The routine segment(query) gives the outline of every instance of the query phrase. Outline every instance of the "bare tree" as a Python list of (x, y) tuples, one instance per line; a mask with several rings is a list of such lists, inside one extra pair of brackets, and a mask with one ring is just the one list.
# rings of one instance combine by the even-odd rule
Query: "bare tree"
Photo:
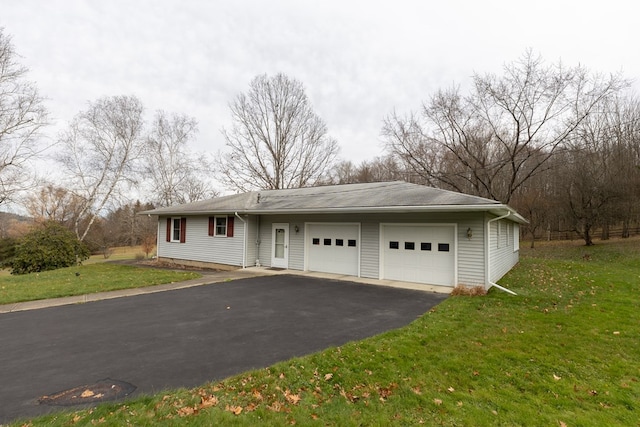
[(9, 36), (5, 35), (0, 27), (0, 203), (10, 200), (20, 191), (35, 187), (34, 173), (29, 169), (30, 163), (41, 153), (42, 148), (38, 142), (41, 130), (47, 123), (47, 113), (42, 100), (34, 84), (26, 80), (27, 69), (16, 62), (17, 55), (14, 49)]
[(631, 216), (637, 215), (640, 189), (640, 159), (637, 146), (640, 139), (640, 117), (637, 100), (614, 98), (603, 104), (600, 112), (591, 115), (580, 124), (572, 138), (571, 149), (564, 153), (562, 167), (559, 172), (564, 176), (560, 183), (565, 193), (564, 201), (565, 210), (573, 225), (574, 231), (584, 239), (587, 246), (592, 245), (593, 229), (597, 226), (602, 227), (604, 238), (608, 238), (608, 227), (615, 222), (628, 222)]
[(606, 77), (590, 74), (582, 67), (566, 68), (561, 64), (549, 66), (529, 51), (518, 61), (505, 65), (503, 76), (474, 74), (472, 92), (467, 96), (462, 96), (457, 89), (437, 92), (423, 107), (421, 114), (404, 117), (393, 114), (385, 120), (383, 131), (389, 152), (399, 156), (412, 169), (429, 183), (502, 201), (508, 203), (513, 195), (531, 178), (545, 171), (549, 160), (557, 150), (565, 146), (575, 129), (606, 99), (628, 84), (618, 75)]
[(73, 231), (77, 220), (83, 205), (83, 199), (73, 193), (65, 188), (55, 186), (52, 184), (47, 184), (39, 189), (39, 191), (32, 192), (25, 198), (24, 205), (30, 217), (34, 218), (37, 222), (43, 222), (54, 221), (64, 226)]
[(271, 78), (266, 75), (260, 75), (253, 79), (248, 92), (240, 94), (230, 105), (233, 123), (232, 128), (222, 130), (229, 151), (221, 156), (221, 179), (227, 186), (242, 191), (253, 189), (275, 189), (311, 186), (322, 181), (335, 159), (338, 151), (337, 142), (327, 135), (327, 125), (315, 113), (301, 83), (282, 74), (278, 74)]
[(350, 161), (342, 161), (338, 163), (332, 168), (329, 183), (338, 184), (376, 182), (403, 180), (410, 181), (410, 177), (406, 173), (401, 164), (391, 155), (376, 157), (369, 161), (364, 160), (357, 166)]
[(211, 187), (211, 183), (200, 177), (209, 175), (212, 169), (211, 165), (206, 161), (205, 157), (191, 152), (187, 145), (197, 132), (197, 123), (195, 119), (185, 115), (173, 114), (169, 115), (163, 111), (158, 111), (152, 124), (152, 128), (146, 141), (145, 158), (145, 169), (146, 178), (150, 179), (152, 184), (151, 197), (160, 206), (167, 206), (195, 201), (216, 196), (218, 193)]
[[(68, 180), (67, 186), (82, 202), (80, 213), (74, 224), (74, 230), (79, 240), (84, 240), (95, 221), (108, 205), (126, 189), (127, 185), (135, 183), (139, 160), (143, 150), (143, 106), (137, 98), (132, 96), (116, 96), (102, 98), (90, 104), (87, 110), (78, 114), (71, 123), (67, 131), (62, 134), (60, 140), (62, 147), (58, 159)], [(90, 218), (85, 224), (81, 219), (85, 217)]]

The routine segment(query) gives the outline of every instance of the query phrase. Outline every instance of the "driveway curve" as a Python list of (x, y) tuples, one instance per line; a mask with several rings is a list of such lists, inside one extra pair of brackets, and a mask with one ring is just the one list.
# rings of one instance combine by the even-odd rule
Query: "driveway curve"
[(251, 369), (265, 367), (274, 363), (367, 337), (408, 324), (448, 296), (440, 294), (293, 275), (277, 275), (238, 280), (158, 293), (28, 311), (0, 314), (0, 383), (0, 424), (23, 417), (31, 417), (64, 409), (37, 403), (40, 397), (109, 378), (129, 383), (138, 387), (133, 394), (158, 392), (169, 388), (194, 387), (209, 381), (215, 381)]

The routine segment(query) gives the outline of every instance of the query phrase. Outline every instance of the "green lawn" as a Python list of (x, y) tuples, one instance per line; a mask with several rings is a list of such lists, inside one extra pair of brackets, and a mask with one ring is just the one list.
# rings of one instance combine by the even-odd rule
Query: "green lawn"
[(588, 249), (574, 244), (538, 246), (535, 250), (522, 249), (521, 264), (499, 283), (519, 293), (517, 297), (493, 289), (486, 297), (452, 297), (404, 328), (304, 357), (294, 359), (194, 389), (170, 391), (79, 412), (58, 414), (33, 420), (27, 425), (247, 425), (299, 425), (382, 426), (387, 425), (502, 426), (638, 426), (640, 407), (640, 240), (606, 241)]
[(180, 272), (106, 263), (103, 262), (80, 266), (24, 275), (6, 275), (0, 276), (0, 304), (5, 304), (18, 302), (85, 294), (129, 288), (149, 286), (158, 284), (182, 281), (200, 277), (199, 273), (189, 272)]

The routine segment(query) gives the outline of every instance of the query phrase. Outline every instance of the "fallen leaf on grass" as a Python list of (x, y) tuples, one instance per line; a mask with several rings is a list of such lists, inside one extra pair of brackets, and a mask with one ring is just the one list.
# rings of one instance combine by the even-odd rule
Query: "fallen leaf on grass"
[(231, 412), (235, 415), (240, 415), (243, 410), (244, 409), (240, 406), (228, 405), (226, 405), (225, 410)]
[(442, 405), (443, 401), (440, 399), (434, 398), (433, 400), (434, 404), (438, 406)]
[(296, 405), (297, 404), (300, 402), (301, 398), (299, 394), (292, 394), (289, 390), (285, 390), (284, 395), (287, 401), (292, 404)]
[(556, 375), (557, 374), (553, 374), (554, 381), (555, 380), (557, 381), (561, 379), (561, 377)]
[(218, 404), (218, 398), (212, 395), (207, 397), (203, 396), (201, 397), (201, 401), (200, 408), (206, 408), (210, 407), (215, 406)]
[(195, 408), (187, 406), (188, 407), (183, 407), (179, 409), (178, 410), (177, 412), (180, 417), (184, 417), (187, 416), (192, 415), (196, 412)]
[(267, 406), (267, 409), (274, 412), (280, 412), (282, 408), (282, 404), (278, 401), (274, 401), (272, 405)]
[(326, 381), (327, 381), (333, 378), (333, 374), (332, 373), (328, 373), (324, 375), (325, 382)]

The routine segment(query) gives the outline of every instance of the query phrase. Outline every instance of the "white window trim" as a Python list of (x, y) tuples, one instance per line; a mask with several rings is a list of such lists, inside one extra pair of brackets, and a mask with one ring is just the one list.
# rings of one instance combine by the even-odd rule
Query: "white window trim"
[[(228, 235), (228, 217), (226, 216), (214, 216), (214, 237), (227, 237)], [(217, 219), (219, 218), (224, 218), (225, 224), (225, 230), (224, 234), (218, 234), (218, 230)]]
[[(173, 243), (180, 243), (181, 239), (180, 238), (182, 235), (183, 231), (181, 225), (181, 217), (171, 217), (171, 229), (170, 242)], [(178, 226), (179, 232), (178, 237), (179, 238), (175, 239), (175, 234), (174, 232), (175, 228), (175, 224), (176, 220), (178, 222)]]

